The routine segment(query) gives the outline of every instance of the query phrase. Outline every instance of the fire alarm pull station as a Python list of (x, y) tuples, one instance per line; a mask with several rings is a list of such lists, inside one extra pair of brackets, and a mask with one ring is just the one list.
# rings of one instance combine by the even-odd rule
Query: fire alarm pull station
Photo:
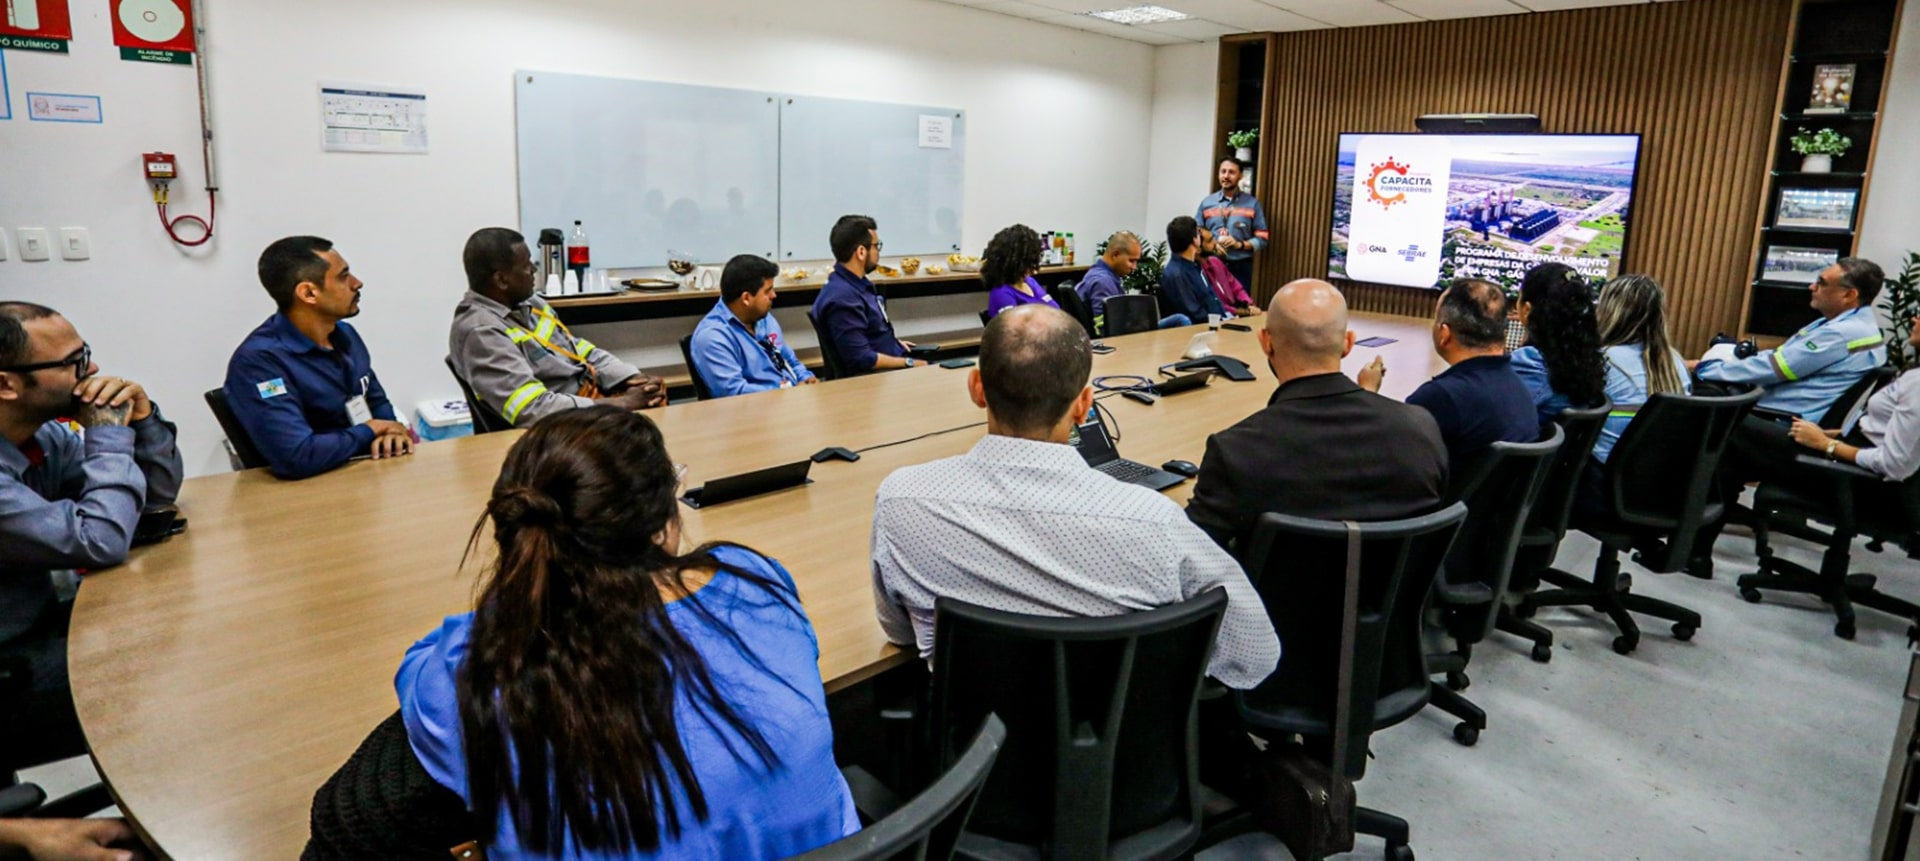
[(153, 152), (142, 154), (146, 176), (150, 181), (161, 183), (169, 182), (176, 178), (177, 174), (175, 158), (171, 153)]

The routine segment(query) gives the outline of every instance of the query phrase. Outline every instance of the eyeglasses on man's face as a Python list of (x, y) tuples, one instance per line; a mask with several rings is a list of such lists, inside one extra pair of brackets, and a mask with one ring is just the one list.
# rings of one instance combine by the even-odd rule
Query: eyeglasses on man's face
[(58, 360), (0, 368), (0, 371), (19, 373), (27, 373), (70, 366), (74, 368), (76, 377), (84, 378), (92, 364), (90, 345), (83, 343), (76, 351), (65, 358)]

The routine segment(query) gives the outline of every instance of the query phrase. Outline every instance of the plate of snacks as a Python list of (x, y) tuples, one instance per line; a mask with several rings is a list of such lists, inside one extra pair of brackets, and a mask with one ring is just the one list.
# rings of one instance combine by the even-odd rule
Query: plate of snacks
[(949, 255), (947, 259), (949, 267), (955, 272), (978, 272), (981, 267), (981, 258), (956, 253)]
[(783, 273), (783, 277), (789, 281), (801, 281), (807, 279), (812, 274), (809, 270), (802, 268), (788, 269)]
[(926, 273), (931, 276), (937, 276), (945, 274), (946, 268), (939, 264), (930, 264), (925, 267)]
[(899, 266), (900, 271), (907, 275), (914, 275), (920, 267), (921, 261), (915, 257), (906, 257), (901, 260)]

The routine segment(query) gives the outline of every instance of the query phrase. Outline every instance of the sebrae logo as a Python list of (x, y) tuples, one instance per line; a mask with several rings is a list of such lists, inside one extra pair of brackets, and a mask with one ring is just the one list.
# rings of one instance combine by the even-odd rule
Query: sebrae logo
[(1407, 194), (1429, 195), (1435, 191), (1430, 174), (1410, 173), (1410, 166), (1390, 157), (1387, 161), (1373, 165), (1366, 184), (1370, 201), (1390, 210), (1393, 205), (1407, 202)]

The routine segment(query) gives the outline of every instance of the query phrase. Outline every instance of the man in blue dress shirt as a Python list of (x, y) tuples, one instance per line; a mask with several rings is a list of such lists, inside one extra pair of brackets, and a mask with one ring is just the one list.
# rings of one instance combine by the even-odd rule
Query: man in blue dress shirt
[(58, 601), (50, 572), (73, 569), (98, 569), (125, 561), (143, 508), (172, 503), (180, 488), (183, 469), (173, 429), (137, 382), (99, 374), (89, 348), (69, 321), (51, 309), (25, 302), (0, 302), (0, 664), (25, 668), (27, 684), (0, 712), (0, 763), (10, 766), (80, 754), (84, 748), (67, 683), (65, 649), (71, 603)]
[(755, 255), (744, 254), (733, 257), (725, 266), (720, 281), (721, 299), (696, 327), (689, 345), (694, 367), (690, 369), (716, 398), (819, 382), (817, 377), (802, 364), (784, 338), (780, 325), (771, 312), (776, 295), (774, 280), (780, 269), (775, 263)]
[(230, 360), (224, 389), (233, 413), (276, 476), (297, 480), (332, 470), (356, 456), (389, 457), (411, 453), (413, 440), (409, 430), (395, 420), (395, 412), (373, 370), (365, 343), (344, 319), (357, 315), (362, 284), (330, 241), (314, 236), (294, 236), (275, 241), (260, 255), (258, 276), (279, 310), (245, 338)]
[(1184, 316), (1196, 323), (1208, 320), (1210, 315), (1228, 316), (1198, 263), (1200, 227), (1193, 217), (1181, 216), (1172, 220), (1167, 227), (1167, 243), (1172, 254), (1161, 279), (1163, 311)]
[(883, 244), (877, 236), (877, 222), (864, 215), (845, 215), (836, 222), (830, 234), (830, 245), (837, 264), (811, 308), (814, 319), (830, 344), (822, 344), (823, 349), (835, 349), (850, 373), (863, 374), (872, 371), (914, 367), (919, 362), (907, 355), (913, 344), (898, 338), (868, 275), (877, 269)]

